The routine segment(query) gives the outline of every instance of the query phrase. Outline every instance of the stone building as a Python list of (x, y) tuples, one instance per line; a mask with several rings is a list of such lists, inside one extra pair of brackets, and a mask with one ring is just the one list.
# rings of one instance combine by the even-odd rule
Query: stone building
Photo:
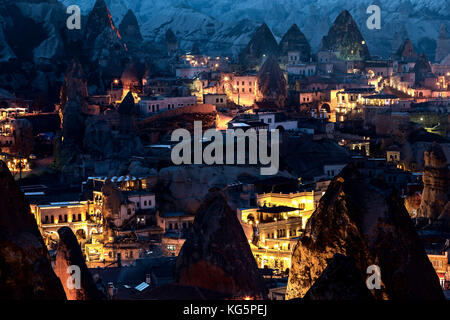
[(80, 243), (90, 242), (93, 234), (97, 234), (102, 232), (102, 217), (101, 208), (95, 202), (89, 201), (71, 201), (67, 202), (53, 202), (46, 204), (30, 204), (31, 212), (35, 218), (42, 235), (47, 246), (51, 248), (57, 244), (59, 240), (58, 230), (62, 227), (69, 227), (77, 237)]
[(284, 272), (290, 268), (292, 251), (308, 220), (315, 208), (314, 197), (314, 191), (307, 192), (281, 193), (264, 193), (256, 195), (256, 199), (257, 207), (244, 209), (238, 209), (237, 213), (247, 237), (251, 245), (252, 252), (259, 267), (275, 269), (280, 272)]

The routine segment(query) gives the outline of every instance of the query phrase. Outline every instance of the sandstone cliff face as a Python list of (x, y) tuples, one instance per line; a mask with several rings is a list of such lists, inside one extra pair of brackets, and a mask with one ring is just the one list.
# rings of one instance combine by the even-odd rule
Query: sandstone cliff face
[(422, 199), (420, 207), (418, 211), (418, 217), (428, 218), (434, 220), (440, 217), (444, 218), (446, 214), (444, 208), (448, 205), (449, 199), (449, 183), (450, 175), (446, 157), (441, 146), (435, 143), (436, 144), (431, 145), (429, 149), (424, 152), (425, 168), (423, 175), (423, 179), (424, 187), (422, 195)]
[(250, 247), (235, 213), (227, 204), (226, 198), (222, 191), (215, 189), (210, 192), (197, 212), (194, 223), (194, 229), (192, 237), (187, 240), (182, 248), (176, 263), (175, 280), (182, 285), (195, 286), (241, 298), (248, 296), (258, 299), (265, 298), (267, 293), (263, 280), (258, 270), (256, 262), (251, 252)]
[[(71, 229), (67, 227), (63, 227), (58, 230), (60, 240), (58, 246), (54, 269), (56, 274), (59, 278), (64, 287), (65, 292), (68, 300), (96, 300), (104, 298), (103, 294), (98, 290), (90, 272), (87, 267), (79, 245), (75, 236)], [(79, 288), (75, 287), (76, 283), (71, 281), (68, 269), (71, 266), (78, 266), (80, 269), (80, 284)], [(74, 287), (68, 285), (73, 283)]]
[(5, 163), (0, 161), (0, 283), (0, 299), (66, 299), (65, 294), (61, 284), (51, 267), (49, 255), (28, 204), (24, 196), (15, 182)]
[(304, 234), (294, 249), (287, 291), (287, 299), (303, 297), (321, 275), (327, 266), (329, 260), (337, 253), (347, 256), (353, 260), (362, 278), (367, 279), (367, 267), (374, 264), (381, 269), (381, 289), (370, 290), (375, 299), (443, 299), (443, 293), (439, 285), (437, 276), (424, 251), (423, 247), (405, 208), (400, 198), (388, 190), (384, 190), (366, 181), (353, 165), (349, 165), (333, 180), (318, 207), (308, 222)]

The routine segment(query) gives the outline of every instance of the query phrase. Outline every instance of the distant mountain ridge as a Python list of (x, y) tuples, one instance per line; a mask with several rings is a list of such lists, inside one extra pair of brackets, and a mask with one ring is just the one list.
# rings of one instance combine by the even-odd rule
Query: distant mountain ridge
[[(195, 39), (209, 52), (220, 52), (220, 50), (228, 50), (230, 54), (236, 54), (245, 47), (254, 31), (265, 21), (278, 41), (293, 23), (297, 24), (308, 40), (314, 52), (318, 50), (322, 37), (326, 35), (333, 21), (344, 10), (348, 10), (353, 17), (367, 43), (370, 52), (375, 55), (381, 55), (399, 48), (392, 49), (395, 31), (405, 28), (419, 53), (423, 51), (429, 56), (434, 57), (436, 42), (442, 22), (450, 29), (450, 3), (437, 0), (395, 0), (386, 2), (367, 0), (318, 0), (313, 3), (308, 0), (220, 0), (212, 2), (208, 0), (156, 0), (152, 1), (136, 0), (105, 0), (117, 25), (130, 8), (135, 13), (141, 28), (142, 36), (148, 40), (162, 40), (167, 29), (171, 28), (181, 40), (181, 46), (187, 49), (192, 47)], [(382, 30), (367, 30), (366, 21), (369, 16), (366, 11), (370, 4), (377, 4), (381, 8)], [(88, 0), (77, 1), (85, 14), (92, 8), (94, 1)], [(67, 5), (72, 4), (71, 0), (59, 0)]]

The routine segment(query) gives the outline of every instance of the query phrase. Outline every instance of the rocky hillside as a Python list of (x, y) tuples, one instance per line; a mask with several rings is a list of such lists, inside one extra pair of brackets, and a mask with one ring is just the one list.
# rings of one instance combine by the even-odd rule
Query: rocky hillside
[(121, 35), (104, 0), (97, 0), (91, 10), (81, 17), (81, 30), (69, 30), (66, 26), (66, 21), (69, 16), (66, 12), (66, 7), (60, 1), (0, 1), (0, 67), (2, 71), (0, 75), (0, 88), (27, 99), (34, 99), (40, 108), (58, 102), (60, 88), (64, 81), (64, 74), (74, 59), (80, 62), (88, 77), (89, 88), (89, 94), (102, 94), (108, 89), (112, 78), (120, 78), (125, 66), (135, 57), (139, 57), (144, 61), (154, 53), (151, 47), (137, 45), (142, 39), (137, 21), (131, 12), (125, 15), (122, 27), (125, 39)]
[[(202, 44), (200, 49), (218, 52), (224, 49), (231, 54), (236, 54), (244, 48), (255, 31), (264, 22), (267, 22), (278, 41), (295, 22), (305, 34), (314, 51), (318, 49), (321, 39), (328, 31), (332, 23), (342, 10), (348, 10), (354, 18), (373, 55), (382, 55), (398, 48), (401, 43), (391, 48), (396, 36), (401, 35), (403, 40), (409, 36), (420, 52), (424, 51), (430, 57), (434, 57), (436, 42), (442, 22), (450, 28), (450, 3), (439, 0), (414, 0), (404, 1), (398, 0), (386, 2), (367, 0), (319, 0), (312, 2), (308, 0), (219, 0), (214, 2), (207, 0), (156, 0), (152, 1), (138, 0), (106, 0), (116, 23), (120, 21), (128, 9), (132, 9), (137, 15), (144, 38), (152, 40), (162, 40), (166, 29), (171, 28), (182, 41), (182, 47), (189, 50), (195, 40)], [(374, 4), (380, 5), (382, 16), (382, 25), (380, 30), (368, 30), (365, 22), (369, 16), (366, 12), (368, 6)], [(76, 2), (87, 12), (93, 7), (93, 0), (81, 0)], [(72, 4), (71, 0), (60, 0), (67, 5)]]
[(19, 95), (23, 92), (33, 92), (35, 97), (44, 104), (48, 99), (56, 99), (61, 83), (61, 77), (65, 68), (63, 62), (65, 53), (65, 40), (67, 36), (65, 29), (65, 7), (60, 3), (51, 1), (35, 3), (6, 1), (0, 3), (0, 67), (2, 71), (0, 75), (0, 88), (4, 89)]
[(377, 265), (381, 272), (381, 288), (370, 290), (374, 299), (445, 299), (436, 274), (428, 258), (400, 197), (393, 193), (380, 181), (367, 182), (353, 165), (349, 165), (333, 180), (315, 212), (308, 221), (305, 232), (294, 249), (287, 291), (288, 299), (303, 297), (321, 276), (335, 254), (341, 254), (352, 259), (362, 279), (367, 279), (367, 267)]
[(60, 281), (53, 271), (47, 249), (44, 243), (34, 217), (31, 213), (29, 205), (23, 194), (14, 180), (5, 163), (0, 160), (0, 278), (0, 299), (15, 299), (19, 300), (26, 299), (67, 299)]

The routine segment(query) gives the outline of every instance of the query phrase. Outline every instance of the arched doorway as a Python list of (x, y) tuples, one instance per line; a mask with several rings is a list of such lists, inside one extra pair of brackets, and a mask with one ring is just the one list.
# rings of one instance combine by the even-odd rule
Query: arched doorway
[(321, 105), (320, 110), (324, 110), (328, 113), (332, 112), (331, 111), (330, 105), (326, 103), (325, 103)]

